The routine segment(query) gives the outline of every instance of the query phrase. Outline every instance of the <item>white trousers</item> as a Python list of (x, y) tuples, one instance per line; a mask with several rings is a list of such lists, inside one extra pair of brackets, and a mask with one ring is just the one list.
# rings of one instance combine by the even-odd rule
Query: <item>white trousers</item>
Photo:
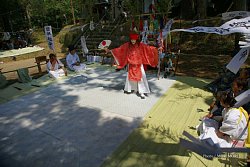
[(128, 78), (128, 71), (127, 74), (126, 81), (124, 90), (128, 92), (131, 92), (132, 90), (137, 91), (141, 94), (144, 93), (148, 93), (146, 94), (150, 93), (150, 89), (149, 88), (148, 83), (144, 69), (143, 65), (141, 65), (142, 78), (141, 81), (130, 81)]
[(210, 138), (214, 143), (219, 145), (221, 147), (232, 147), (232, 143), (218, 137), (216, 133), (216, 130), (217, 132), (219, 126), (217, 121), (213, 120), (214, 119), (205, 118), (205, 120), (204, 118), (198, 128), (199, 132), (200, 130), (201, 135), (199, 137), (200, 140), (204, 140)]
[(78, 66), (73, 66), (74, 71), (78, 72), (86, 69), (86, 65), (82, 63)]
[(63, 69), (59, 69), (54, 71), (49, 71), (49, 76), (56, 79), (57, 78), (62, 77), (60, 76), (65, 76), (65, 73)]

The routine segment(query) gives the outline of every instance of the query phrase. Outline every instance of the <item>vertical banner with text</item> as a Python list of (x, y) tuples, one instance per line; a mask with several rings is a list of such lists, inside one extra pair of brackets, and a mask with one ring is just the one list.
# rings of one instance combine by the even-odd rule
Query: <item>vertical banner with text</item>
[(48, 44), (49, 48), (55, 52), (54, 44), (52, 30), (51, 26), (46, 26), (44, 27), (45, 31), (45, 35), (48, 42)]

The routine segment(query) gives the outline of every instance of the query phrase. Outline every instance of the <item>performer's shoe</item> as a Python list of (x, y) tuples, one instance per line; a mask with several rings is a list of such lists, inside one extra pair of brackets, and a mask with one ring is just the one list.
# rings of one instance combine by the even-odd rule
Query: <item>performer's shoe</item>
[(144, 93), (141, 93), (140, 95), (141, 99), (145, 99), (146, 95), (145, 97)]
[(134, 91), (133, 90), (129, 92), (128, 91), (124, 91), (124, 94), (132, 94)]
[(114, 70), (117, 72), (121, 71), (121, 69), (118, 69), (118, 68)]

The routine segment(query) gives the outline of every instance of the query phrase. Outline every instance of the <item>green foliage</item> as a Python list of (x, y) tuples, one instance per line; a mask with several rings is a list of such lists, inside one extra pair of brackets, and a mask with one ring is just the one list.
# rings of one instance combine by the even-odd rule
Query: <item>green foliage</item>
[(59, 37), (59, 42), (63, 44), (63, 45), (67, 47), (68, 46), (73, 44), (75, 38), (77, 38), (81, 32), (81, 29), (76, 29), (73, 31), (68, 31), (64, 33), (61, 33)]
[(124, 2), (124, 6), (126, 10), (130, 11), (132, 15), (137, 15), (141, 13), (142, 11), (143, 4), (142, 1), (130, 0), (125, 0)]
[[(9, 31), (13, 28), (17, 27), (20, 31), (20, 27), (24, 27), (35, 26), (42, 27), (46, 25), (52, 25), (52, 27), (61, 28), (65, 24), (69, 24), (73, 23), (72, 18), (71, 7), (70, 0), (14, 0), (0, 0), (1, 5), (0, 6), (1, 15), (4, 20), (0, 26)], [(82, 9), (83, 5), (87, 6), (92, 8), (94, 2), (90, 0), (72, 0), (76, 19), (81, 18)]]
[(155, 4), (157, 11), (157, 12), (162, 13), (169, 13), (170, 9), (171, 11), (172, 5), (172, 0), (159, 0), (161, 1), (157, 1), (159, 2)]

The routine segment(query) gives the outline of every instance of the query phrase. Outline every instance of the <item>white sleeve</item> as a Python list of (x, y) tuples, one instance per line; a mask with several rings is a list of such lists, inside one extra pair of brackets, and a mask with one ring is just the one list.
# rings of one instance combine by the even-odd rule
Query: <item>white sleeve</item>
[(46, 69), (48, 73), (51, 69), (51, 64), (49, 60), (47, 64), (46, 65)]
[(57, 60), (58, 64), (60, 67), (64, 67), (64, 65), (58, 58)]
[(71, 68), (69, 69), (73, 70), (73, 66), (72, 63), (73, 65), (72, 58), (68, 55), (67, 54), (66, 61), (68, 68)]
[(220, 131), (226, 134), (231, 136), (232, 138), (236, 138), (240, 137), (240, 135), (246, 125), (246, 119), (243, 113), (240, 112), (239, 109), (233, 108), (229, 110), (227, 114), (225, 114), (225, 116), (223, 120), (222, 125), (220, 128)]

